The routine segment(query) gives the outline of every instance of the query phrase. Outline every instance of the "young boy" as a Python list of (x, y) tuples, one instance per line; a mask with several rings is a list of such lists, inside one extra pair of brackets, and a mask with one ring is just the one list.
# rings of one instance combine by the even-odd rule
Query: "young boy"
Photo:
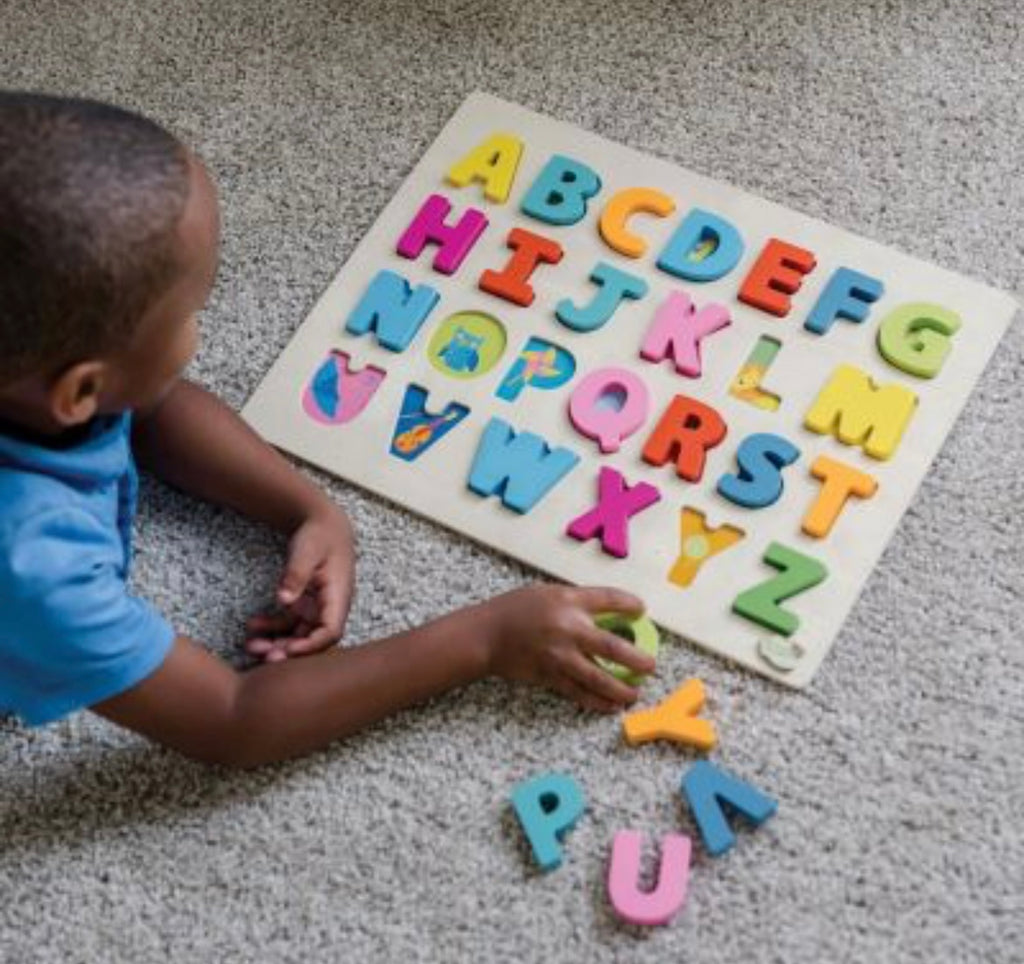
[[(197, 348), (197, 318), (215, 279), (219, 230), (215, 189), (202, 163), (169, 133), (143, 118), (100, 103), (0, 92), (0, 711), (40, 725), (83, 707), (196, 758), (246, 767), (307, 752), (417, 701), (489, 675), (545, 685), (594, 710), (611, 711), (636, 699), (636, 691), (598, 668), (591, 657), (602, 656), (644, 673), (654, 664), (631, 645), (594, 625), (593, 614), (607, 610), (640, 611), (640, 600), (616, 590), (534, 585), (456, 612), (411, 631), (349, 649), (337, 647), (347, 615), (353, 582), (353, 537), (346, 515), (218, 400), (180, 375)], [(126, 589), (137, 482), (132, 453), (144, 467), (189, 493), (224, 504), (290, 535), (287, 563), (277, 596), (278, 612), (250, 620), (248, 647), (262, 665), (240, 674), (190, 639), (177, 635), (160, 615)]]

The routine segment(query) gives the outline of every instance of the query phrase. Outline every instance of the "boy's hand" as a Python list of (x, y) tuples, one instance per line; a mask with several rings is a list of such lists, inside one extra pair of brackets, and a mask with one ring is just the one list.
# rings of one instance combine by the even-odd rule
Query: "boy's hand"
[(486, 604), (497, 622), (490, 657), (490, 666), (493, 674), (503, 678), (540, 684), (559, 692), (586, 708), (604, 712), (613, 712), (635, 701), (638, 695), (637, 689), (611, 676), (592, 661), (595, 656), (604, 657), (645, 675), (655, 670), (654, 660), (620, 637), (595, 625), (594, 615), (610, 611), (640, 614), (643, 610), (642, 600), (628, 593), (613, 588), (576, 588), (539, 584), (501, 596)]
[(276, 663), (291, 656), (310, 654), (333, 645), (341, 638), (352, 600), (354, 568), (354, 552), (351, 526), (346, 516), (332, 505), (312, 515), (296, 529), (290, 540), (286, 567), (277, 592), (278, 612), (254, 616), (248, 622), (247, 652)]

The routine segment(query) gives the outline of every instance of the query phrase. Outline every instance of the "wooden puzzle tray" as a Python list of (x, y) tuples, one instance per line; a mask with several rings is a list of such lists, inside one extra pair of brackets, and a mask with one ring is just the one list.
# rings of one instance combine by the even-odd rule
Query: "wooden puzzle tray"
[(644, 597), (653, 620), (684, 638), (797, 688), (810, 682), (1017, 307), (1001, 292), (695, 173), (478, 92), (465, 100), (327, 289), (243, 410), (244, 417), (273, 445), (567, 582), (621, 586)]

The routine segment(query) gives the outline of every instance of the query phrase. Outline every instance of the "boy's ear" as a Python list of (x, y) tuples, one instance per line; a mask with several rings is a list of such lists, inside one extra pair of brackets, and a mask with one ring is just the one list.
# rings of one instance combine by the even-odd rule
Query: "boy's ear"
[(96, 360), (76, 363), (60, 373), (51, 385), (48, 393), (51, 413), (61, 426), (68, 428), (87, 422), (97, 413), (109, 373), (106, 362)]

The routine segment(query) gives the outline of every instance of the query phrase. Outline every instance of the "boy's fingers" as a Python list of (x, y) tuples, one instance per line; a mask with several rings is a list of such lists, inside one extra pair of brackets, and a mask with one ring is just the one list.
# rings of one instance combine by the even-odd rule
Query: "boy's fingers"
[(572, 680), (564, 677), (554, 685), (555, 690), (584, 709), (604, 713), (613, 713), (619, 708), (616, 704), (596, 696)]
[(581, 646), (589, 655), (602, 657), (642, 674), (648, 674), (654, 671), (656, 667), (655, 660), (631, 643), (612, 633), (594, 626), (592, 630), (587, 632), (581, 641)]
[(644, 603), (640, 598), (626, 591), (610, 587), (583, 587), (577, 590), (579, 597), (580, 603), (584, 608), (593, 613), (608, 611), (640, 615), (644, 610)]
[(311, 584), (306, 587), (306, 591), (287, 608), (296, 613), (302, 620), (311, 625), (319, 623), (319, 602), (315, 595)]
[(247, 631), (258, 636), (276, 635), (290, 631), (296, 623), (298, 618), (295, 613), (288, 611), (283, 612), (259, 614), (250, 617), (246, 623)]
[(288, 654), (298, 655), (318, 651), (335, 643), (341, 638), (347, 613), (346, 597), (350, 594), (334, 581), (329, 581), (322, 585), (320, 592), (322, 611), (316, 620), (317, 626), (303, 625), (302, 630), (292, 633), (295, 638), (287, 641)]
[(573, 680), (593, 695), (620, 706), (634, 703), (639, 695), (636, 689), (617, 679), (601, 669), (581, 655), (566, 662), (565, 671)]
[(309, 541), (299, 540), (292, 550), (278, 589), (278, 600), (285, 605), (292, 603), (303, 594), (320, 560), (318, 548)]
[(341, 636), (343, 617), (343, 603), (340, 588), (334, 581), (328, 581), (322, 591), (323, 606), (320, 620), (324, 630), (330, 635), (334, 635), (336, 639)]
[(253, 638), (246, 641), (245, 646), (246, 651), (254, 655), (264, 655), (274, 647), (274, 643), (270, 639), (262, 638)]
[(336, 642), (339, 636), (329, 631), (326, 627), (319, 627), (307, 636), (288, 640), (286, 648), (289, 655), (303, 655), (324, 649)]

